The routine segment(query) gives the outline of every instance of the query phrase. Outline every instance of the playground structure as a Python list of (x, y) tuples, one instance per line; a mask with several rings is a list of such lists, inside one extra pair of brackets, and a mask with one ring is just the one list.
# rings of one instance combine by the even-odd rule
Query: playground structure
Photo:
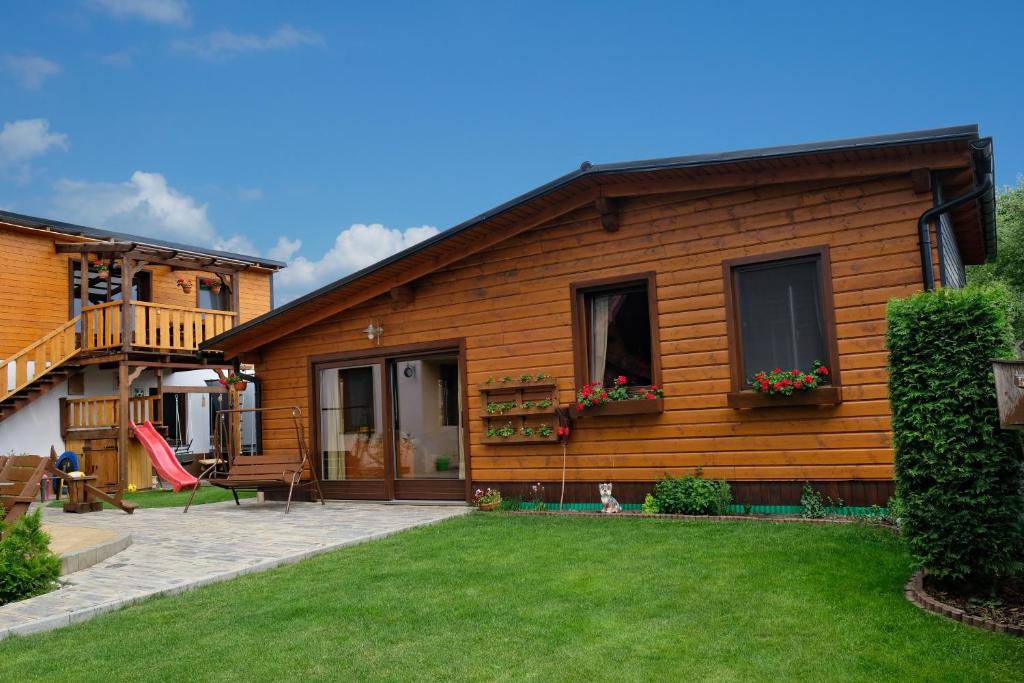
[[(215, 451), (213, 461), (200, 476), (212, 485), (231, 490), (236, 504), (240, 504), (237, 494), (238, 490), (266, 492), (287, 490), (286, 514), (289, 510), (295, 488), (308, 488), (321, 503), (325, 504), (318, 476), (311, 462), (301, 418), (301, 411), (298, 407), (282, 408), (257, 408), (243, 409), (237, 408), (218, 411), (214, 434), (214, 445)], [(241, 451), (241, 420), (243, 414), (290, 412), (295, 432), (296, 450), (277, 454), (259, 454), (243, 455)], [(194, 486), (183, 512), (187, 514), (198, 486)]]
[(138, 426), (133, 422), (129, 423), (135, 438), (140, 441), (148, 454), (152, 465), (160, 477), (171, 485), (174, 492), (179, 492), (186, 488), (194, 488), (198, 486), (198, 479), (187, 472), (183, 467), (175, 453), (164, 438), (157, 431), (151, 421), (146, 421), (142, 426)]

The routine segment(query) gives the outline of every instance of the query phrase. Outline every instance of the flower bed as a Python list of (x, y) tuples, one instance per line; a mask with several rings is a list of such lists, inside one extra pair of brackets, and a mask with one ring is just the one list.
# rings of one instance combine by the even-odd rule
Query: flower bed
[(585, 385), (576, 393), (576, 402), (573, 408), (576, 417), (583, 417), (601, 415), (625, 415), (651, 413), (659, 413), (663, 411), (663, 390), (656, 385), (646, 386), (629, 386), (626, 376), (618, 376), (612, 387), (605, 387), (598, 382)]

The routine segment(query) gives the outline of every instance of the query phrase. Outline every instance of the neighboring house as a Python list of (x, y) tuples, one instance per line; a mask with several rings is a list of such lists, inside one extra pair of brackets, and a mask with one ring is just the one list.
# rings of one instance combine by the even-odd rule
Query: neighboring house
[[(284, 263), (0, 211), (0, 253), (6, 255), (0, 278), (0, 452), (47, 454), (52, 446), (59, 452), (68, 447), (84, 456), (83, 469), (109, 490), (117, 487), (119, 453), (125, 453), (122, 466), (129, 469), (127, 482), (143, 487), (150, 484), (150, 470), (144, 454), (127, 433), (127, 417), (162, 424), (171, 442), (200, 454), (210, 449), (211, 411), (221, 398), (217, 371), (231, 368), (219, 352), (198, 350), (200, 343), (272, 309), (273, 275)], [(121, 400), (126, 400), (131, 409), (122, 412)]]
[[(542, 380), (519, 393), (504, 377), (550, 373), (558, 405), (574, 407), (576, 387), (625, 375), (631, 384), (662, 386), (665, 398), (615, 404), (574, 415), (565, 460), (568, 501), (597, 501), (597, 482), (611, 481), (620, 500), (638, 502), (664, 474), (683, 475), (702, 467), (704, 476), (731, 480), (736, 501), (755, 504), (794, 504), (806, 479), (853, 505), (885, 504), (892, 491), (893, 462), (886, 371), (886, 301), (934, 286), (962, 286), (965, 264), (981, 263), (995, 254), (992, 142), (970, 126), (784, 147), (601, 165), (589, 164), (413, 247), (233, 329), (204, 344), (257, 367), (264, 407), (299, 405), (307, 417), (325, 494), (333, 498), (468, 499), (473, 488), (496, 484), (507, 494), (524, 495), (527, 485), (541, 481), (555, 497), (562, 477), (563, 449), (540, 425), (557, 426), (554, 410), (541, 403), (551, 391)], [(809, 370), (816, 359), (831, 369), (831, 384), (787, 399), (753, 392), (750, 381), (755, 372), (777, 368)], [(267, 453), (295, 448), (286, 423), (266, 419), (262, 443)], [(918, 219), (938, 204), (967, 195), (935, 223)]]

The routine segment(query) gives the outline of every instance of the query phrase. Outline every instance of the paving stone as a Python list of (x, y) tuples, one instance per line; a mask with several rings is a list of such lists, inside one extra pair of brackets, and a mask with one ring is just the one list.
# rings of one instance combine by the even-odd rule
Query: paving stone
[(445, 505), (404, 505), (342, 502), (294, 504), (286, 516), (283, 503), (259, 503), (250, 499), (237, 506), (232, 502), (195, 506), (185, 515), (180, 508), (140, 509), (130, 516), (114, 510), (71, 516), (58, 509), (44, 508), (44, 519), (64, 525), (111, 529), (132, 534), (132, 545), (114, 556), (64, 578), (64, 587), (42, 596), (0, 607), (0, 641), (13, 633), (27, 634), (44, 631), (82, 621), (155, 595), (178, 593), (252, 572), (263, 571), (344, 546), (364, 542), (414, 527), (433, 523), (470, 512), (468, 507)]

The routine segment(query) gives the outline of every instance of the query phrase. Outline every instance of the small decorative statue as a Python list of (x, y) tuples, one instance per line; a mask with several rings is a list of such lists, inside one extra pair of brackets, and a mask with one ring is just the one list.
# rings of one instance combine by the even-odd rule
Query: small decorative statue
[(604, 513), (612, 514), (621, 512), (621, 507), (617, 500), (611, 495), (612, 489), (612, 483), (599, 484), (599, 491)]

